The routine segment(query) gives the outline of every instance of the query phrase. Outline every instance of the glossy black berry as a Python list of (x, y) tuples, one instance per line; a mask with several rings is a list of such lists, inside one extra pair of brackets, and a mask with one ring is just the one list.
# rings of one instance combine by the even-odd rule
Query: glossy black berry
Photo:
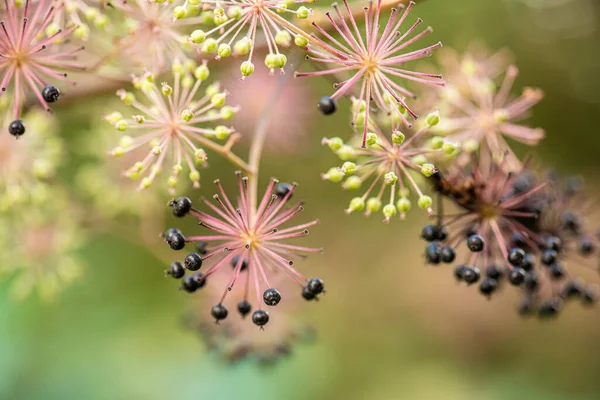
[(197, 288), (201, 288), (205, 286), (206, 282), (206, 278), (205, 278), (203, 273), (199, 272), (196, 272), (193, 276), (193, 277), (197, 284)]
[(60, 91), (57, 87), (50, 85), (48, 85), (42, 89), (42, 96), (45, 101), (49, 103), (53, 103), (57, 101), (58, 100), (60, 95)]
[(330, 97), (326, 96), (322, 96), (320, 100), (317, 107), (321, 113), (325, 115), (329, 115), (333, 114), (336, 110), (337, 109), (335, 101)]
[(558, 255), (558, 253), (554, 250), (550, 249), (544, 251), (541, 256), (541, 261), (543, 265), (549, 266), (555, 263), (557, 259)]
[(598, 294), (597, 296), (597, 291), (592, 287), (588, 287), (582, 290), (581, 295), (580, 294), (581, 302), (585, 305), (589, 305), (594, 304), (597, 300)]
[(504, 270), (499, 266), (495, 264), (489, 264), (486, 269), (486, 273), (487, 277), (495, 280), (499, 280), (504, 274)]
[(563, 226), (567, 229), (575, 233), (578, 233), (580, 229), (580, 225), (579, 220), (577, 216), (571, 212), (566, 212), (563, 216), (562, 221), (563, 219)]
[(171, 205), (173, 214), (177, 217), (183, 217), (191, 211), (192, 204), (191, 200), (187, 197), (182, 196), (172, 201), (170, 205)]
[(22, 121), (20, 120), (13, 120), (9, 125), (8, 130), (11, 135), (17, 137), (17, 138), (21, 136), (25, 133), (25, 127)]
[(524, 298), (520, 303), (518, 309), (519, 314), (523, 316), (527, 316), (532, 315), (532, 314), (534, 310), (534, 304), (532, 299), (530, 298)]
[(252, 307), (250, 303), (246, 300), (243, 300), (239, 302), (237, 306), (238, 312), (244, 317), (251, 311)]
[(464, 265), (460, 265), (454, 268), (454, 275), (457, 281), (462, 281), (463, 279), (463, 275), (464, 271), (467, 267)]
[(191, 271), (196, 271), (200, 269), (202, 265), (202, 258), (199, 254), (195, 253), (189, 253), (184, 260), (185, 268)]
[(321, 294), (324, 290), (324, 281), (319, 278), (311, 278), (307, 285), (308, 290), (312, 293), (316, 295)]
[(181, 234), (181, 231), (177, 228), (170, 228), (163, 234), (163, 238), (167, 241), (169, 241), (171, 237), (175, 234)]
[(540, 304), (538, 311), (538, 315), (543, 318), (553, 317), (557, 315), (560, 310), (562, 303), (560, 299), (555, 298), (551, 298), (544, 301)]
[(529, 253), (527, 253), (523, 259), (520, 264), (520, 268), (525, 269), (523, 270), (528, 271), (532, 270), (535, 264), (535, 258), (533, 254)]
[(557, 280), (561, 279), (565, 276), (566, 272), (564, 268), (561, 264), (557, 263), (555, 263), (548, 267), (551, 278)]
[(484, 239), (479, 235), (475, 234), (468, 237), (467, 242), (467, 246), (471, 252), (480, 252), (483, 250), (484, 246)]
[(435, 236), (435, 240), (442, 241), (446, 240), (448, 236), (448, 231), (447, 227), (443, 226), (441, 226), (436, 228)]
[(561, 289), (560, 292), (561, 297), (566, 298), (564, 299), (572, 298), (580, 296), (584, 289), (582, 284), (580, 282), (576, 281), (569, 281), (564, 284)]
[(182, 234), (178, 232), (175, 232), (165, 238), (170, 247), (174, 250), (180, 250), (184, 248), (185, 246), (185, 238)]
[(556, 236), (550, 236), (545, 240), (545, 245), (546, 249), (554, 250), (558, 252), (562, 249), (562, 242), (560, 238)]
[(271, 288), (266, 290), (263, 294), (263, 300), (266, 305), (271, 306), (276, 306), (281, 300), (281, 296), (279, 292), (275, 289)]
[(475, 283), (479, 280), (480, 276), (480, 272), (478, 268), (469, 267), (465, 267), (462, 272), (462, 278), (467, 284), (471, 284)]
[(186, 275), (182, 281), (182, 289), (188, 293), (192, 293), (196, 291), (199, 287), (199, 283), (196, 278), (192, 275), (188, 275), (187, 277)]
[(308, 301), (312, 300), (316, 298), (316, 295), (309, 290), (308, 286), (304, 286), (301, 293), (303, 298)]
[(227, 317), (228, 313), (228, 311), (226, 307), (221, 304), (215, 304), (211, 309), (211, 314), (217, 321), (222, 320), (223, 320)]
[(537, 274), (533, 272), (530, 272), (526, 274), (524, 281), (524, 287), (531, 292), (533, 292), (537, 290), (539, 286), (539, 278)]
[(512, 244), (516, 247), (522, 247), (526, 244), (523, 239), (521, 235), (518, 233), (513, 233), (512, 238)]
[(182, 278), (185, 274), (185, 269), (181, 263), (179, 262), (172, 262), (167, 272), (167, 274), (177, 279)]
[(269, 316), (267, 312), (263, 310), (256, 310), (252, 315), (252, 320), (255, 325), (259, 326), (263, 326), (268, 323), (269, 319)]
[(274, 190), (274, 194), (280, 198), (284, 198), (293, 188), (292, 184), (286, 183), (278, 183), (275, 188)]
[[(234, 257), (233, 257), (231, 261), (231, 266), (234, 268), (236, 268), (239, 262), (240, 258), (240, 256), (238, 255)], [(244, 259), (242, 262), (241, 268), (240, 271), (242, 271), (246, 269), (248, 265), (247, 266), (247, 261)]]
[(452, 263), (455, 259), (456, 255), (454, 250), (451, 247), (447, 246), (442, 247), (442, 248), (440, 253), (442, 262), (447, 263)]
[(208, 254), (207, 246), (207, 242), (203, 241), (201, 241), (196, 243), (196, 249), (197, 253), (201, 255), (205, 255)]
[(521, 264), (525, 257), (525, 251), (520, 248), (512, 248), (509, 253), (508, 260), (513, 266), (520, 267)]
[(490, 295), (494, 292), (495, 292), (498, 286), (498, 282), (494, 279), (490, 278), (485, 278), (487, 279), (482, 280), (479, 287), (480, 292), (485, 295)]
[(427, 245), (425, 253), (425, 257), (427, 262), (431, 264), (439, 264), (441, 260), (441, 249), (438, 243), (439, 242), (432, 242)]
[(425, 240), (430, 242), (436, 240), (437, 228), (433, 225), (426, 225), (422, 230), (421, 234), (421, 238)]
[(508, 277), (509, 281), (511, 284), (516, 286), (520, 285), (524, 282), (526, 274), (526, 271), (520, 268), (513, 268), (509, 273)]
[(579, 251), (581, 255), (586, 256), (590, 255), (593, 252), (594, 248), (594, 243), (591, 237), (585, 237), (580, 240), (579, 245)]

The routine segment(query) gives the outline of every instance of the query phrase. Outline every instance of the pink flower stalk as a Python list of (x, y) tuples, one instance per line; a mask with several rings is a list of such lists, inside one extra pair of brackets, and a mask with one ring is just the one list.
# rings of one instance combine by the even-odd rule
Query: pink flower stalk
[[(377, 0), (375, 6), (371, 0), (365, 10), (365, 33), (361, 34), (349, 7), (347, 0), (343, 0), (350, 24), (334, 3), (333, 7), (338, 18), (333, 18), (328, 12), (327, 17), (342, 40), (337, 40), (318, 25), (313, 24), (317, 30), (325, 39), (312, 38), (307, 49), (309, 53), (308, 60), (332, 66), (331, 68), (313, 72), (299, 73), (295, 76), (315, 76), (332, 75), (336, 76), (351, 73), (351, 77), (334, 84), (335, 91), (331, 98), (334, 102), (343, 96), (354, 95), (366, 105), (365, 125), (362, 146), (366, 146), (366, 138), (369, 115), (372, 111), (372, 101), (380, 109), (389, 114), (399, 114), (404, 124), (410, 125), (403, 114), (405, 109), (414, 118), (418, 117), (405, 102), (405, 97), (416, 98), (413, 92), (395, 82), (396, 78), (429, 85), (444, 86), (441, 75), (417, 72), (404, 69), (405, 63), (429, 56), (434, 49), (442, 46), (441, 42), (418, 50), (403, 52), (406, 48), (433, 31), (430, 27), (411, 37), (410, 36), (422, 22), (420, 18), (402, 34), (399, 29), (415, 4), (411, 1), (401, 14), (397, 9), (392, 9), (391, 14), (382, 32), (380, 33), (381, 0)], [(355, 122), (360, 112), (356, 109), (353, 122)]]
[(27, 89), (33, 92), (44, 109), (50, 110), (48, 103), (57, 100), (59, 91), (53, 96), (45, 95), (43, 89), (47, 88), (49, 79), (75, 84), (67, 78), (66, 70), (83, 70), (84, 67), (74, 62), (75, 56), (83, 47), (68, 49), (62, 48), (66, 38), (76, 30), (78, 26), (72, 26), (63, 31), (58, 27), (50, 26), (57, 11), (63, 7), (62, 3), (57, 4), (54, 0), (40, 0), (33, 4), (30, 0), (26, 0), (24, 6), (18, 7), (15, 0), (4, 0), (4, 9), (0, 11), (0, 96), (4, 95), (8, 90), (14, 97), (13, 103), (15, 120), (19, 120), (20, 110), (26, 94)]
[[(203, 201), (213, 214), (194, 209), (189, 198), (180, 198), (172, 202), (173, 211), (176, 216), (182, 216), (188, 213), (198, 219), (201, 226), (211, 231), (211, 234), (185, 237), (177, 230), (169, 230), (164, 238), (174, 250), (181, 250), (185, 243), (197, 243), (202, 257), (195, 253), (188, 256), (185, 263), (188, 270), (197, 271), (206, 260), (215, 261), (205, 272), (187, 276), (184, 280), (183, 288), (188, 291), (194, 291), (215, 273), (224, 268), (233, 268), (228, 284), (224, 291), (218, 304), (213, 307), (212, 314), (217, 321), (227, 317), (227, 309), (222, 304), (229, 292), (236, 288), (238, 280), (242, 280), (243, 299), (245, 312), (238, 303), (238, 309), (244, 317), (250, 310), (249, 296), (251, 291), (255, 292), (258, 309), (252, 315), (253, 322), (262, 327), (269, 319), (268, 313), (259, 307), (262, 302), (269, 306), (276, 306), (282, 298), (279, 292), (273, 288), (269, 277), (274, 278), (276, 272), (287, 276), (301, 287), (304, 299), (311, 300), (324, 291), (323, 283), (319, 278), (307, 279), (293, 267), (295, 257), (305, 258), (307, 253), (320, 253), (323, 249), (287, 244), (286, 240), (308, 236), (307, 228), (318, 224), (318, 220), (288, 227), (283, 227), (304, 209), (300, 203), (291, 207), (286, 207), (297, 185), (278, 183), (277, 179), (271, 179), (263, 197), (256, 209), (252, 209), (247, 179), (237, 172), (239, 195), (235, 207), (226, 194), (219, 181), (215, 182), (220, 193), (213, 196), (216, 205), (208, 201)], [(169, 271), (175, 278), (184, 276)], [(196, 285), (189, 279), (196, 279)]]
[(490, 158), (494, 160), (505, 159), (504, 166), (510, 170), (519, 171), (521, 163), (505, 140), (505, 136), (518, 142), (531, 146), (537, 145), (546, 133), (540, 128), (531, 128), (517, 123), (529, 116), (530, 109), (543, 99), (543, 93), (540, 89), (525, 88), (520, 97), (512, 98), (510, 93), (518, 73), (518, 69), (512, 66), (507, 69), (504, 79), (498, 88), (490, 78), (469, 79), (470, 90), (466, 94), (450, 84), (445, 88), (442, 94), (444, 102), (440, 106), (443, 118), (436, 130), (454, 140), (461, 142), (470, 148), (480, 147), (481, 159)]

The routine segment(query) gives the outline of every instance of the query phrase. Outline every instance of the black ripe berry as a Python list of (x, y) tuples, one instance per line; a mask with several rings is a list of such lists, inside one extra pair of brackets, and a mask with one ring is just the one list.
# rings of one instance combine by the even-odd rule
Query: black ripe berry
[(177, 279), (182, 278), (185, 274), (185, 269), (181, 263), (179, 262), (172, 262), (167, 272), (167, 274)]
[(512, 248), (509, 253), (508, 260), (511, 264), (512, 265), (516, 267), (520, 267), (521, 264), (525, 257), (525, 251), (520, 248)]
[(538, 311), (538, 315), (543, 318), (553, 317), (557, 315), (559, 311), (562, 304), (561, 300), (556, 298), (552, 298), (547, 300), (540, 304)]
[(594, 244), (593, 240), (589, 237), (586, 237), (582, 238), (579, 244), (579, 251), (581, 255), (586, 256), (590, 255), (593, 252), (594, 248)]
[(432, 242), (427, 245), (425, 253), (426, 261), (431, 264), (439, 264), (441, 260), (441, 249), (438, 243), (439, 242)]
[(584, 289), (582, 284), (576, 280), (572, 281), (566, 282), (560, 291), (561, 297), (568, 299), (568, 298), (572, 298), (580, 296)]
[(495, 264), (489, 264), (486, 269), (486, 273), (487, 277), (495, 280), (499, 280), (504, 274), (504, 270), (499, 266)]
[[(275, 188), (274, 190), (274, 194), (280, 198), (284, 198), (293, 188), (292, 184), (286, 183), (278, 183)], [(290, 197), (291, 199), (291, 194)]]
[(309, 290), (308, 286), (304, 286), (301, 293), (303, 298), (308, 301), (312, 300), (316, 298), (316, 295)]
[(20, 120), (13, 120), (9, 125), (8, 130), (11, 135), (17, 137), (17, 138), (21, 136), (25, 133), (25, 127), (22, 121)]
[(247, 300), (243, 300), (239, 302), (237, 306), (238, 311), (244, 318), (251, 310), (251, 305)]
[(442, 261), (442, 262), (447, 263), (452, 263), (455, 259), (456, 255), (454, 250), (451, 247), (447, 246), (443, 246), (440, 253)]
[[(234, 256), (231, 261), (231, 266), (234, 268), (236, 268), (239, 262), (240, 258), (239, 254), (238, 256)], [(247, 267), (247, 261), (243, 259), (240, 271), (242, 271), (246, 269)]]
[(565, 276), (566, 272), (564, 268), (561, 264), (557, 263), (553, 263), (548, 269), (549, 271), (552, 279), (557, 280), (561, 279)]
[(549, 266), (555, 263), (557, 259), (558, 255), (556, 251), (551, 249), (548, 249), (543, 252), (541, 256), (541, 261), (543, 265)]
[(563, 216), (562, 221), (563, 219), (563, 226), (574, 233), (578, 233), (580, 229), (580, 225), (579, 220), (576, 215), (571, 212), (566, 212)]
[(308, 282), (307, 286), (308, 290), (315, 295), (317, 295), (323, 292), (324, 290), (324, 282), (319, 278), (313, 278)]
[(597, 292), (594, 287), (586, 287), (581, 293), (581, 302), (585, 305), (589, 305), (594, 304), (597, 300), (597, 296), (598, 298)]
[(469, 249), (473, 252), (480, 252), (483, 250), (484, 246), (484, 239), (480, 236), (476, 234), (468, 237), (467, 241), (467, 245)]
[(185, 237), (179, 232), (173, 232), (172, 234), (165, 238), (170, 247), (174, 250), (180, 250), (184, 248), (185, 246)]
[(256, 310), (252, 315), (252, 320), (255, 325), (260, 326), (264, 326), (269, 320), (269, 316), (267, 312), (263, 310)]
[(524, 284), (525, 288), (531, 292), (535, 292), (538, 289), (539, 285), (539, 279), (537, 275), (533, 272), (528, 272), (530, 273), (527, 273), (524, 280)]
[(163, 238), (167, 241), (169, 241), (172, 236), (172, 235), (177, 234), (175, 233), (181, 234), (181, 231), (177, 228), (170, 228), (163, 234)]
[(45, 101), (49, 103), (53, 103), (57, 101), (58, 100), (60, 95), (60, 91), (57, 87), (50, 85), (48, 85), (42, 89), (42, 96)]
[(532, 299), (528, 297), (522, 300), (519, 305), (518, 310), (519, 314), (523, 316), (531, 316), (534, 310), (534, 304)]
[(187, 275), (189, 276), (185, 276), (182, 282), (182, 289), (188, 293), (192, 293), (196, 291), (199, 287), (198, 281), (197, 281), (193, 275)]
[(226, 307), (221, 304), (215, 304), (211, 309), (211, 314), (217, 321), (222, 320), (223, 320), (227, 317), (228, 313), (228, 311)]
[(199, 254), (195, 253), (191, 253), (186, 256), (186, 257), (184, 261), (185, 267), (186, 268), (191, 271), (196, 271), (200, 269), (202, 265), (202, 258)]
[(196, 249), (197, 253), (201, 255), (205, 255), (208, 254), (207, 246), (207, 242), (203, 241), (201, 241), (196, 243)]
[(263, 294), (263, 300), (266, 305), (271, 306), (275, 306), (279, 303), (281, 299), (281, 295), (280, 294), (276, 289), (272, 288), (266, 290)]
[(457, 281), (462, 281), (463, 279), (463, 274), (465, 270), (467, 267), (464, 265), (458, 265), (454, 270), (454, 275)]
[(435, 239), (439, 241), (443, 241), (447, 239), (448, 235), (448, 230), (447, 228), (443, 226), (440, 226), (436, 228), (435, 237)]
[(494, 279), (490, 278), (485, 278), (487, 279), (482, 280), (479, 287), (480, 292), (484, 295), (490, 295), (496, 290), (498, 286), (498, 282)]
[(562, 248), (562, 244), (561, 239), (555, 236), (549, 236), (546, 240), (545, 245), (546, 249), (552, 249), (550, 250), (560, 251)]
[(478, 268), (467, 267), (466, 266), (462, 272), (462, 278), (468, 285), (475, 283), (479, 280), (480, 276), (480, 272)]
[(325, 115), (329, 115), (333, 114), (336, 110), (336, 104), (334, 100), (330, 97), (326, 96), (322, 96), (320, 100), (317, 107), (321, 113)]
[(196, 272), (193, 276), (193, 277), (197, 284), (197, 288), (201, 288), (205, 286), (206, 282), (206, 278), (205, 278), (203, 273), (199, 272)]
[(421, 238), (429, 242), (436, 240), (437, 232), (437, 228), (433, 225), (426, 225), (422, 230), (421, 234)]
[(179, 197), (171, 202), (172, 212), (177, 217), (182, 217), (186, 215), (191, 210), (192, 204), (191, 200), (187, 197)]
[(535, 258), (533, 254), (529, 253), (527, 253), (521, 262), (520, 267), (526, 271), (529, 271), (533, 269), (535, 262)]
[(514, 268), (510, 271), (509, 276), (509, 282), (513, 285), (517, 286), (522, 284), (524, 282), (526, 274), (525, 270), (524, 270), (520, 268)]

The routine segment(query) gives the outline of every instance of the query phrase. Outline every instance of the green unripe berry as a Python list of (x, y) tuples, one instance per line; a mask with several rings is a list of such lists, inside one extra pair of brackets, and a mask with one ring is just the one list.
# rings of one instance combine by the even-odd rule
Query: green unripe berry
[(307, 19), (310, 14), (310, 10), (307, 8), (303, 6), (302, 6), (298, 8), (297, 13), (297, 17), (300, 19)]
[(431, 139), (431, 145), (432, 149), (437, 149), (435, 150), (442, 148), (443, 144), (444, 144), (444, 140), (443, 138), (439, 136), (436, 136)]
[(230, 45), (226, 43), (221, 43), (218, 47), (217, 53), (219, 57), (228, 57), (230, 56), (232, 51)]
[(225, 103), (226, 98), (226, 94), (224, 93), (216, 93), (218, 94), (214, 94), (211, 98), (211, 104), (216, 107), (222, 107)]
[(376, 145), (377, 141), (377, 135), (373, 132), (368, 132), (366, 138), (366, 145), (370, 147)]
[(354, 197), (350, 202), (348, 209), (349, 212), (356, 212), (361, 211), (365, 208), (365, 203), (363, 199), (359, 197)]
[(169, 96), (172, 94), (173, 90), (173, 88), (169, 85), (166, 83), (162, 83), (161, 87), (161, 91), (164, 96)]
[(227, 120), (232, 119), (234, 116), (236, 112), (235, 108), (234, 108), (230, 106), (225, 106), (221, 108), (220, 113), (222, 119)]
[(212, 38), (207, 38), (202, 45), (201, 51), (204, 53), (213, 53), (217, 50), (218, 44), (216, 40)]
[(354, 155), (354, 150), (351, 146), (347, 145), (342, 145), (336, 152), (336, 153), (341, 160), (344, 161), (351, 159)]
[(176, 6), (173, 10), (173, 18), (177, 20), (180, 19), (184, 18), (186, 15), (186, 9), (182, 6)]
[(115, 128), (119, 131), (124, 131), (128, 128), (128, 124), (127, 121), (123, 120), (120, 120), (115, 124)]
[(194, 116), (193, 112), (188, 108), (187, 108), (182, 111), (181, 116), (184, 121), (188, 122), (192, 120)]
[(214, 82), (206, 88), (205, 93), (206, 96), (211, 97), (219, 93), (220, 87), (219, 83), (218, 82)]
[(334, 167), (329, 169), (327, 173), (323, 174), (322, 178), (332, 182), (337, 183), (341, 182), (345, 175), (344, 174), (340, 169)]
[(324, 140), (324, 143), (326, 143), (330, 149), (334, 151), (338, 151), (343, 145), (343, 140), (338, 137), (334, 137), (329, 139)]
[(359, 189), (362, 183), (360, 178), (358, 176), (354, 175), (347, 178), (343, 185), (342, 185), (344, 189), (351, 190), (355, 190)]
[(281, 30), (277, 32), (275, 36), (275, 40), (278, 45), (286, 47), (290, 46), (292, 37), (290, 33), (286, 30)]
[(375, 197), (374, 197), (367, 199), (366, 205), (367, 211), (368, 211), (372, 213), (377, 212), (381, 209), (382, 204), (381, 200)]
[(442, 147), (442, 149), (445, 153), (449, 155), (453, 155), (459, 148), (459, 147), (460, 146), (455, 143), (449, 141), (445, 141)]
[(399, 145), (403, 143), (405, 139), (405, 135), (401, 132), (397, 130), (392, 133), (392, 142)]
[(434, 165), (429, 163), (424, 163), (421, 168), (421, 172), (424, 176), (429, 177), (436, 173), (438, 171), (437, 170)]
[(383, 208), (383, 213), (386, 219), (387, 220), (388, 220), (395, 216), (397, 212), (396, 207), (392, 204), (386, 204)]
[(410, 210), (411, 206), (411, 201), (407, 198), (404, 197), (399, 199), (396, 203), (396, 207), (401, 214), (404, 214)]
[(428, 209), (431, 207), (432, 203), (432, 199), (430, 196), (426, 195), (423, 195), (419, 197), (418, 202), (418, 206), (422, 209)]
[(201, 81), (207, 80), (210, 74), (208, 67), (205, 65), (200, 65), (195, 69), (194, 74), (195, 78)]
[(243, 12), (242, 8), (238, 6), (232, 6), (227, 10), (227, 14), (229, 18), (234, 19), (238, 19), (242, 16)]
[(348, 161), (344, 163), (341, 168), (341, 171), (347, 176), (353, 175), (356, 171), (356, 164)]
[(243, 76), (245, 77), (251, 75), (254, 71), (255, 68), (253, 63), (250, 61), (245, 61), (241, 64), (240, 69), (240, 70)]
[(296, 35), (294, 38), (294, 42), (296, 46), (301, 47), (306, 47), (309, 43), (308, 39), (301, 35)]
[(416, 164), (421, 165), (427, 163), (427, 159), (424, 155), (420, 154), (415, 156), (414, 156), (411, 161)]
[(425, 122), (429, 127), (433, 127), (437, 125), (439, 123), (440, 119), (440, 115), (439, 111), (436, 111), (431, 113), (426, 117)]
[(398, 180), (398, 179), (397, 175), (393, 172), (389, 172), (384, 175), (384, 183), (387, 185), (394, 185)]
[(191, 33), (190, 38), (190, 39), (193, 43), (198, 44), (199, 44), (205, 41), (206, 37), (206, 33), (204, 31), (200, 30), (195, 30)]
[(234, 53), (238, 55), (247, 55), (250, 51), (252, 47), (252, 41), (247, 37), (245, 37), (235, 42), (234, 47)]
[(192, 182), (196, 183), (200, 181), (200, 173), (196, 170), (189, 172), (189, 178)]

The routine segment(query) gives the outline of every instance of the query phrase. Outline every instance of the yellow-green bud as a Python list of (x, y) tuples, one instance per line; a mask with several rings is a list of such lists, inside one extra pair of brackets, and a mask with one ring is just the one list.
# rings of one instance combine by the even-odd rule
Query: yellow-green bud
[(242, 8), (238, 6), (232, 6), (228, 8), (227, 13), (228, 17), (232, 19), (238, 19), (242, 16), (243, 12)]
[(385, 217), (386, 220), (388, 220), (395, 216), (397, 212), (396, 207), (392, 204), (386, 204), (383, 208), (383, 213)]
[(425, 122), (429, 127), (433, 127), (437, 125), (439, 123), (440, 119), (440, 115), (439, 111), (436, 111), (431, 113), (426, 117)]
[(85, 24), (82, 24), (78, 26), (74, 32), (75, 37), (82, 40), (86, 40), (89, 36), (90, 30), (89, 26)]
[(419, 197), (418, 202), (418, 206), (422, 209), (428, 209), (431, 207), (432, 203), (432, 199), (431, 197), (426, 195), (423, 195)]
[(204, 31), (200, 30), (194, 30), (191, 34), (190, 36), (190, 40), (194, 43), (199, 44), (205, 41), (206, 37), (206, 33)]
[(201, 20), (204, 25), (208, 25), (212, 23), (213, 23), (213, 17), (214, 13), (212, 11), (208, 10), (209, 11), (203, 11), (200, 15)]
[(195, 78), (201, 81), (202, 81), (206, 80), (209, 76), (210, 75), (209, 68), (205, 65), (200, 65), (195, 69), (194, 74)]
[(196, 183), (199, 182), (200, 178), (200, 173), (196, 170), (189, 172), (189, 178), (192, 182)]
[(119, 142), (119, 146), (125, 149), (129, 147), (133, 144), (133, 138), (127, 135), (123, 135), (125, 136), (122, 136)]
[(278, 45), (287, 47), (290, 46), (292, 37), (290, 33), (286, 30), (281, 30), (277, 32), (275, 36), (275, 40)]
[(193, 5), (199, 5), (201, 1), (202, 0), (187, 0), (188, 4)]
[(250, 61), (245, 61), (241, 64), (240, 69), (240, 70), (243, 76), (247, 76), (251, 75), (254, 71), (254, 64)]
[(217, 53), (219, 57), (228, 57), (230, 56), (232, 51), (230, 45), (226, 43), (221, 43), (218, 47)]
[(393, 172), (389, 172), (384, 175), (384, 183), (387, 185), (394, 185), (398, 180), (398, 179), (397, 175)]
[(235, 108), (234, 108), (230, 106), (225, 106), (221, 108), (220, 113), (222, 119), (227, 120), (232, 119), (234, 116), (236, 112)]
[(201, 50), (204, 53), (213, 53), (217, 50), (218, 44), (218, 43), (215, 39), (211, 38), (207, 38), (202, 45)]
[(153, 155), (157, 156), (161, 154), (162, 152), (162, 147), (157, 145), (158, 146), (154, 146), (151, 151)]
[(347, 161), (346, 163), (345, 161), (341, 168), (341, 171), (347, 176), (353, 175), (356, 171), (356, 164), (352, 162)]
[(402, 214), (404, 214), (410, 210), (411, 206), (411, 201), (407, 198), (404, 197), (399, 199), (396, 203), (396, 207), (398, 211)]
[(225, 104), (226, 98), (226, 94), (224, 93), (215, 93), (211, 98), (211, 104), (216, 107), (221, 107)]
[(185, 17), (186, 15), (186, 9), (182, 6), (175, 6), (173, 10), (173, 18), (176, 19), (181, 19)]
[(228, 128), (228, 127), (221, 125), (220, 125), (215, 128), (215, 135), (217, 139), (223, 140), (227, 138), (231, 133), (231, 129)]
[(119, 121), (123, 119), (123, 115), (120, 113), (115, 111), (105, 116), (105, 119), (110, 123), (114, 125)]
[(143, 178), (140, 184), (139, 188), (141, 189), (145, 189), (151, 186), (152, 182), (152, 180), (148, 177), (144, 177), (146, 178)]
[(190, 74), (187, 74), (183, 77), (181, 85), (184, 87), (190, 88), (194, 83), (194, 79)]
[(442, 147), (442, 149), (445, 153), (449, 155), (453, 155), (459, 148), (459, 145), (453, 142), (449, 141), (445, 141)]
[(266, 66), (270, 69), (274, 69), (276, 67), (275, 63), (276, 64), (275, 60), (276, 54), (270, 53), (268, 54), (267, 54), (264, 61)]
[(347, 145), (342, 145), (336, 152), (336, 153), (341, 160), (344, 161), (351, 159), (354, 155), (354, 150), (351, 146)]
[(472, 153), (476, 152), (479, 148), (479, 143), (477, 140), (473, 139), (469, 139), (464, 142), (462, 147), (464, 151), (468, 153)]
[(359, 189), (362, 183), (360, 178), (358, 176), (354, 175), (355, 176), (351, 176), (346, 179), (342, 186), (344, 189), (351, 190), (355, 190)]
[(228, 19), (229, 19), (225, 13), (223, 8), (217, 8), (214, 11), (213, 23), (217, 26), (221, 25), (228, 21)]
[(238, 55), (247, 55), (250, 51), (252, 47), (252, 41), (247, 37), (245, 37), (235, 42), (234, 47), (234, 53)]
[(350, 212), (356, 212), (361, 211), (365, 208), (365, 203), (363, 199), (359, 197), (356, 197), (351, 200), (347, 211)]
[(415, 156), (414, 156), (411, 161), (416, 164), (421, 165), (427, 163), (427, 159), (424, 155), (420, 154)]
[(377, 141), (377, 135), (373, 132), (368, 132), (366, 138), (366, 145), (370, 147), (376, 145)]
[(166, 83), (164, 81), (161, 85), (161, 91), (164, 96), (170, 96), (172, 93), (173, 92), (173, 88), (169, 85)]
[(120, 99), (127, 105), (131, 105), (135, 100), (135, 96), (134, 94), (130, 92), (123, 91), (121, 92), (120, 93)]
[(128, 124), (127, 121), (123, 120), (120, 120), (115, 124), (115, 128), (119, 131), (124, 131), (128, 128)]
[(323, 179), (325, 179), (335, 183), (337, 183), (341, 182), (344, 176), (344, 174), (340, 169), (333, 167), (328, 170), (328, 172), (322, 175)]
[(421, 168), (421, 172), (424, 176), (429, 177), (436, 173), (438, 171), (437, 170), (433, 164), (432, 164), (427, 163), (423, 164)]
[(297, 17), (300, 19), (307, 19), (310, 14), (310, 10), (307, 8), (303, 6), (302, 6), (298, 8), (297, 13)]
[(214, 82), (206, 88), (205, 92), (206, 96), (211, 97), (219, 93), (220, 88), (220, 84), (218, 82)]
[(191, 121), (193, 119), (194, 115), (190, 108), (187, 108), (183, 110), (181, 114), (182, 119), (187, 122)]
[(202, 149), (197, 149), (194, 153), (195, 158), (199, 161), (205, 161), (207, 157), (207, 156), (204, 150)]
[(308, 39), (305, 37), (301, 35), (296, 35), (294, 38), (294, 42), (296, 46), (301, 47), (306, 47), (309, 43)]
[(343, 141), (341, 138), (337, 137), (332, 137), (334, 138), (327, 139), (323, 141), (328, 145), (330, 149), (334, 151), (338, 151), (343, 145)]
[(368, 211), (372, 213), (377, 212), (381, 209), (382, 204), (381, 200), (375, 197), (374, 197), (367, 199), (366, 206)]
[(405, 135), (401, 132), (396, 130), (392, 133), (392, 142), (399, 145), (403, 143), (405, 139)]
[(60, 27), (57, 23), (53, 22), (46, 26), (45, 33), (47, 37), (50, 37), (55, 35), (60, 31)]
[(442, 148), (443, 144), (444, 144), (444, 140), (443, 138), (439, 136), (436, 136), (431, 139), (431, 145), (432, 149), (437, 149), (435, 150)]
[(510, 116), (509, 112), (505, 109), (497, 109), (499, 110), (495, 110), (493, 116), (495, 121), (499, 123), (508, 121), (510, 117)]

